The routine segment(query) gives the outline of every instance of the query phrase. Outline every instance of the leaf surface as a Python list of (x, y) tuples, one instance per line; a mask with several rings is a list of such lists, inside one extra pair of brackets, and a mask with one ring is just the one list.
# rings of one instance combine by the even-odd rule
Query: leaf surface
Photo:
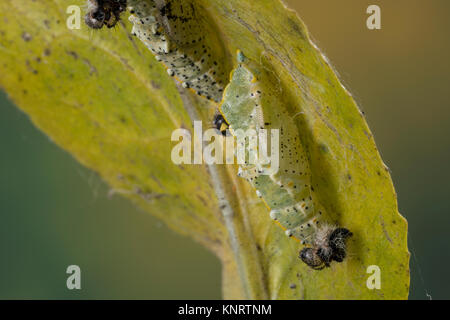
[[(238, 48), (273, 74), (272, 84), (280, 88), (283, 95), (283, 106), (295, 120), (298, 134), (308, 153), (314, 184), (321, 205), (354, 234), (348, 244), (350, 257), (344, 262), (321, 271), (310, 270), (297, 257), (302, 245), (285, 236), (283, 230), (271, 221), (267, 210), (248, 183), (237, 178), (236, 166), (174, 165), (170, 159), (171, 151), (176, 142), (171, 141), (171, 133), (178, 128), (192, 129), (193, 120), (202, 120), (206, 130), (218, 106), (177, 87), (164, 68), (138, 40), (130, 35), (131, 26), (125, 15), (122, 23), (114, 29), (93, 32), (83, 25), (81, 30), (71, 30), (66, 27), (67, 8), (73, 1), (45, 1), (5, 0), (0, 3), (2, 15), (0, 29), (0, 85), (17, 105), (57, 144), (69, 152), (80, 162), (98, 173), (111, 187), (112, 192), (124, 195), (180, 233), (189, 235), (216, 254), (223, 263), (223, 290), (225, 298), (280, 299), (406, 299), (409, 291), (409, 255), (406, 242), (407, 223), (398, 213), (396, 196), (389, 173), (381, 159), (370, 131), (352, 96), (342, 85), (326, 59), (310, 40), (307, 29), (294, 12), (288, 9), (278, 0), (239, 1), (199, 0), (194, 3), (207, 15), (212, 26), (205, 34), (219, 34), (230, 60), (223, 63), (235, 64), (235, 53)], [(365, 284), (369, 276), (366, 272), (369, 265), (380, 266), (382, 283), (380, 290), (369, 290)], [(228, 214), (221, 209), (224, 199), (229, 206)], [(75, 1), (81, 7), (84, 1)]]

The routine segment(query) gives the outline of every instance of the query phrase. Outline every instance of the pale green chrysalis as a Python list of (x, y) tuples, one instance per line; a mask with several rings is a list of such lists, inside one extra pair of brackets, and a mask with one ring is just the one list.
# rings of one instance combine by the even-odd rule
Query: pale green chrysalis
[(206, 16), (205, 11), (201, 11), (195, 1), (189, 0), (178, 1), (174, 0), (128, 0), (129, 9), (132, 14), (129, 19), (133, 24), (132, 34), (136, 35), (156, 57), (160, 61), (167, 67), (168, 74), (180, 81), (183, 87), (192, 89), (198, 94), (216, 102), (221, 101), (224, 88), (228, 80), (229, 69), (224, 66), (224, 62), (228, 61), (221, 42), (211, 23)]
[[(263, 199), (270, 212), (270, 217), (278, 222), (285, 231), (287, 236), (293, 237), (310, 246), (302, 249), (299, 254), (299, 258), (313, 269), (319, 270), (330, 266), (331, 261), (342, 262), (346, 256), (346, 240), (353, 235), (348, 229), (338, 227), (328, 223), (315, 199), (314, 189), (311, 180), (312, 176), (306, 151), (301, 143), (297, 129), (293, 119), (284, 108), (281, 91), (273, 84), (273, 76), (264, 68), (248, 59), (239, 51), (237, 55), (238, 65), (231, 75), (231, 79), (225, 90), (222, 104), (219, 108), (225, 119), (228, 123), (230, 132), (237, 138), (238, 144), (245, 147), (245, 162), (241, 162), (238, 175), (248, 180), (255, 189), (257, 195)], [(279, 148), (275, 148), (271, 139), (271, 151), (278, 150), (278, 167), (274, 169), (258, 151), (265, 148), (261, 143), (254, 145), (242, 138), (255, 131), (257, 135), (270, 129), (277, 130), (279, 138), (278, 144)], [(257, 156), (253, 156), (253, 163), (249, 154), (256, 149)]]
[(270, 215), (272, 219), (277, 221), (285, 229), (288, 236), (292, 236), (306, 243), (311, 243), (314, 235), (321, 222), (321, 212), (315, 204), (313, 188), (311, 184), (311, 174), (306, 153), (298, 136), (297, 129), (292, 119), (279, 102), (279, 93), (273, 85), (265, 85), (257, 79), (266, 71), (258, 65), (248, 60), (242, 53), (238, 51), (238, 67), (232, 72), (231, 80), (224, 93), (223, 102), (220, 108), (223, 115), (230, 126), (231, 133), (235, 135), (239, 128), (243, 131), (252, 129), (258, 132), (262, 129), (274, 129), (279, 130), (279, 170), (274, 174), (266, 174), (264, 165), (244, 164), (240, 166), (239, 175), (249, 181), (270, 209)]

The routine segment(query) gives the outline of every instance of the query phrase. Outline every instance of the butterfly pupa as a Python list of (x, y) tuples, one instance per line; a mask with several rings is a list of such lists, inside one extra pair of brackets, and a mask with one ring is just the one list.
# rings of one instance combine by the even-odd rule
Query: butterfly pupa
[(255, 189), (256, 193), (264, 202), (268, 208), (271, 219), (276, 221), (285, 231), (286, 235), (297, 239), (308, 246), (301, 251), (299, 256), (304, 263), (317, 270), (330, 265), (331, 261), (342, 262), (346, 254), (346, 239), (352, 235), (347, 229), (332, 225), (317, 203), (311, 180), (311, 172), (306, 151), (301, 142), (293, 119), (284, 108), (280, 100), (280, 93), (270, 80), (264, 83), (258, 78), (270, 79), (271, 75), (262, 67), (248, 59), (239, 50), (238, 55), (238, 65), (232, 72), (230, 82), (225, 89), (222, 103), (219, 108), (229, 126), (230, 132), (238, 138), (238, 134), (254, 129), (257, 133), (262, 129), (274, 129), (279, 131), (279, 167), (277, 172), (268, 174), (265, 164), (255, 163), (247, 163), (240, 165), (238, 175), (247, 180)]
[(167, 68), (168, 74), (179, 80), (184, 88), (190, 88), (199, 95), (216, 102), (221, 101), (224, 88), (228, 80), (227, 78), (230, 70), (227, 66), (227, 60), (225, 51), (211, 20), (207, 16), (206, 11), (201, 9), (196, 1), (190, 0), (177, 1), (173, 0), (128, 0), (129, 9), (132, 14), (129, 19), (133, 25), (132, 34), (138, 37), (143, 43), (155, 56), (157, 60), (162, 62)]

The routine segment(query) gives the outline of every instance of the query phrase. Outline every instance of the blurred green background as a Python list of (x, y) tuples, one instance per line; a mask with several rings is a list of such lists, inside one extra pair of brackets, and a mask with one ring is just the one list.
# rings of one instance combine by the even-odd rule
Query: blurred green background
[[(96, 174), (82, 167), (68, 154), (57, 147), (31, 124), (27, 116), (22, 113), (0, 91), (0, 142), (2, 153), (0, 157), (0, 298), (85, 299), (129, 298), (142, 299), (221, 299), (221, 270), (219, 262), (210, 252), (190, 240), (176, 234), (147, 214), (140, 211), (118, 196), (108, 197), (108, 188)], [(395, 1), (333, 0), (286, 0), (287, 5), (296, 10), (309, 29), (316, 43), (325, 53), (364, 112), (385, 163), (390, 169), (398, 197), (400, 211), (409, 221), (409, 248), (411, 252), (411, 299), (427, 299), (429, 294), (435, 299), (450, 299), (450, 276), (447, 271), (450, 260), (450, 113), (450, 22), (448, 18), (450, 0), (399, 0)], [(66, 290), (66, 267), (72, 264), (80, 265), (82, 272), (82, 290)], [(381, 7), (382, 29), (371, 31), (366, 28), (366, 9), (372, 3)]]

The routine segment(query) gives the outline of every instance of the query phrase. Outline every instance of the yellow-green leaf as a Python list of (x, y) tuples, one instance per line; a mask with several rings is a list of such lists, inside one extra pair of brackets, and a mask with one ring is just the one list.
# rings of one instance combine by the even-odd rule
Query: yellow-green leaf
[[(81, 30), (71, 30), (66, 27), (67, 8), (73, 1), (45, 1), (3, 0), (0, 5), (2, 23), (0, 27), (0, 85), (17, 105), (56, 143), (69, 152), (86, 166), (98, 172), (111, 187), (113, 192), (124, 195), (180, 233), (189, 235), (216, 254), (223, 261), (223, 298), (281, 299), (407, 299), (409, 287), (409, 256), (406, 243), (407, 222), (398, 214), (396, 197), (390, 176), (380, 157), (371, 133), (351, 94), (342, 86), (332, 68), (310, 39), (306, 28), (295, 13), (285, 8), (279, 0), (198, 0), (192, 2), (206, 13), (212, 26), (205, 34), (219, 36), (230, 60), (222, 63), (233, 65), (235, 52), (239, 49), (273, 73), (273, 83), (281, 88), (284, 107), (296, 121), (298, 133), (309, 155), (314, 184), (321, 204), (343, 225), (355, 234), (348, 243), (349, 257), (345, 262), (320, 271), (311, 270), (297, 259), (300, 243), (286, 237), (281, 229), (270, 220), (267, 208), (262, 204), (248, 184), (236, 177), (237, 168), (233, 166), (175, 165), (170, 158), (172, 146), (171, 133), (178, 128), (192, 129), (192, 121), (198, 119), (209, 124), (218, 106), (177, 87), (164, 68), (138, 40), (130, 36), (131, 27), (125, 18), (115, 29), (92, 32), (83, 25)], [(368, 277), (367, 268), (372, 265), (380, 266), (381, 274), (381, 289), (370, 290), (366, 284)], [(74, 4), (83, 5), (83, 1), (79, 0)]]

